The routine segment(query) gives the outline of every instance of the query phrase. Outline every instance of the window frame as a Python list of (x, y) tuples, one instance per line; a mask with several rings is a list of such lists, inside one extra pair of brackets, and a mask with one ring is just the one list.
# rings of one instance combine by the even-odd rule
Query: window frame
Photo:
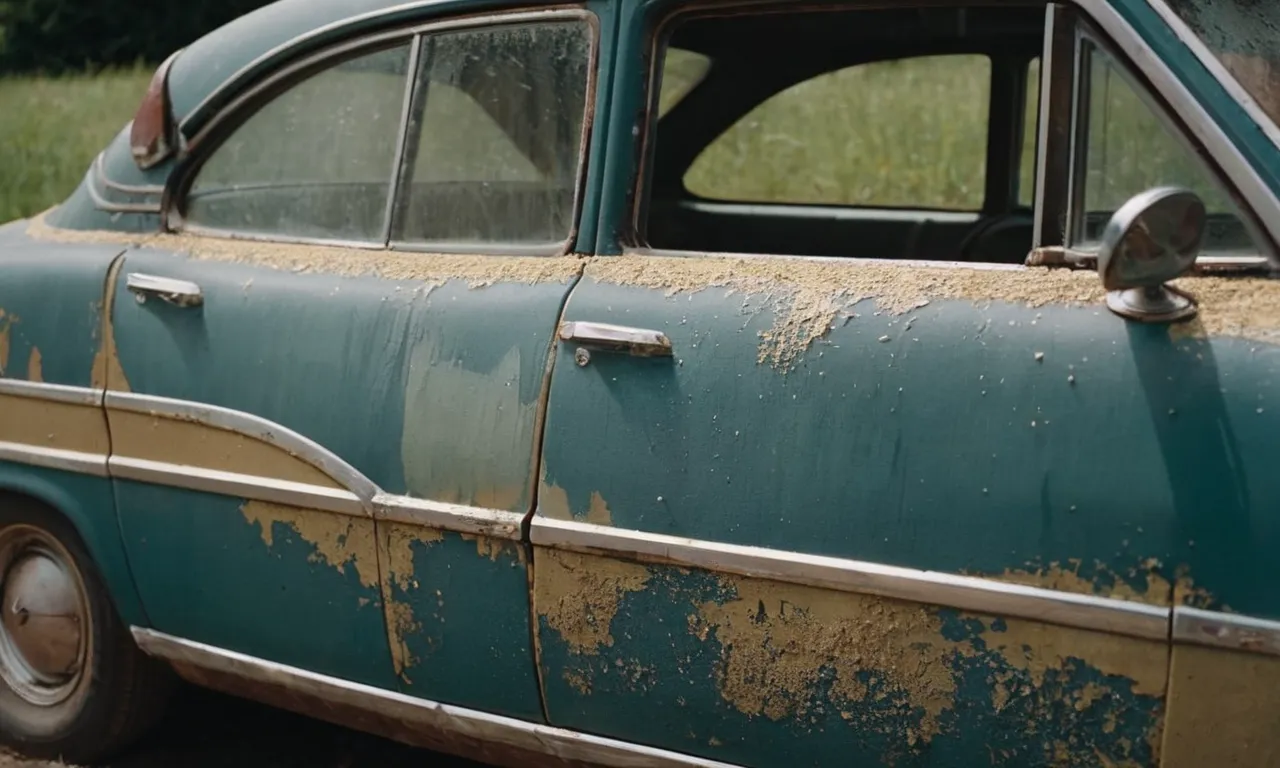
[[(572, 251), (580, 227), (596, 103), (602, 25), (596, 14), (581, 6), (562, 5), (463, 15), (424, 22), (420, 21), (340, 41), (277, 67), (246, 88), (210, 119), (182, 148), (177, 164), (166, 185), (160, 212), (162, 230), (205, 237), (277, 243), (318, 245), (372, 251), (529, 256), (560, 256)], [(418, 87), (419, 63), (424, 37), (434, 34), (534, 23), (574, 22), (584, 22), (589, 31), (587, 77), (570, 227), (564, 239), (554, 243), (533, 245), (495, 241), (462, 243), (394, 241), (390, 237), (401, 192), (404, 150), (409, 140), (409, 111)], [(410, 46), (405, 85), (395, 142), (394, 163), (388, 170), (389, 191), (381, 234), (377, 240), (347, 240), (252, 232), (201, 226), (186, 219), (186, 201), (190, 188), (203, 166), (244, 123), (279, 96), (309, 78), (346, 61), (406, 44)], [(291, 44), (305, 42), (305, 35)]]

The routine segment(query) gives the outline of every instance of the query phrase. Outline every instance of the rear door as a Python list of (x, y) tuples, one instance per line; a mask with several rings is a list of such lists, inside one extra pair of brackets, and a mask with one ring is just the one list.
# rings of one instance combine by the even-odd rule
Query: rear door
[(519, 542), (522, 519), (531, 506), (536, 435), (551, 342), (564, 299), (581, 266), (572, 249), (599, 29), (589, 11), (566, 9), (468, 20), (350, 41), (274, 75), (193, 143), (199, 147), (175, 184), (170, 222), (182, 230), (126, 255), (115, 290), (114, 367), (106, 402), (114, 441), (112, 464), (126, 545), (152, 624), (160, 631), (267, 659), (419, 696), (529, 719), (542, 717), (530, 646), (527, 556)]
[[(535, 613), (550, 722), (744, 765), (1158, 765), (1168, 708), (1172, 603), (1269, 612), (1265, 587), (1279, 579), (1268, 518), (1280, 498), (1269, 463), (1277, 427), (1264, 384), (1280, 370), (1274, 332), (1247, 308), (1249, 295), (1279, 299), (1274, 282), (1192, 277), (1184, 286), (1202, 297), (1200, 325), (1173, 327), (1127, 321), (1107, 311), (1098, 277), (1090, 271), (881, 260), (858, 239), (843, 240), (846, 259), (807, 258), (803, 250), (753, 256), (645, 250), (642, 227), (616, 256), (594, 260), (568, 302), (552, 387), (535, 520)], [(1181, 126), (1110, 47), (1115, 39), (1159, 69), (1137, 35), (1106, 6), (1089, 4), (1106, 31), (1083, 32), (1067, 8), (991, 8), (931, 7), (679, 17), (667, 8), (664, 26), (640, 23), (647, 9), (634, 3), (631, 51), (651, 51), (659, 74), (663, 43), (749, 58), (767, 47), (777, 61), (838, 59), (838, 51), (952, 37), (958, 47), (988, 38), (994, 52), (1028, 33), (1050, 52), (1039, 178), (1040, 244), (1096, 248), (1096, 225), (1132, 195), (1162, 183), (1189, 185), (1208, 200), (1215, 224), (1206, 249), (1257, 256), (1267, 248), (1210, 166), (1200, 163)], [(759, 188), (819, 188), (832, 178), (909, 193), (970, 172), (976, 157), (951, 141), (975, 128), (959, 124), (931, 142), (920, 132), (968, 114), (970, 89), (941, 69), (914, 71), (915, 95), (862, 82), (812, 94), (814, 112), (833, 116), (825, 126), (791, 122), (843, 150), (810, 156), (784, 131), (760, 137), (747, 163), (726, 162), (703, 178), (731, 188), (742, 175)], [(874, 99), (902, 108), (883, 158), (860, 129), (893, 120), (855, 107)], [(660, 156), (669, 133), (642, 125), (643, 146)], [(943, 163), (922, 179), (904, 175), (921, 156)], [(1074, 226), (1057, 205), (1076, 198)], [(612, 147), (636, 146), (619, 126)], [(633, 210), (620, 200), (613, 214), (630, 221)]]

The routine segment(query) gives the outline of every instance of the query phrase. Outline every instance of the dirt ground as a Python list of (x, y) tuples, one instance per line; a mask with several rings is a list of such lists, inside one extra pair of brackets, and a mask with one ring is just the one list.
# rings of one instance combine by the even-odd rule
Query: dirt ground
[[(183, 691), (158, 729), (129, 753), (96, 768), (292, 768), (466, 768), (485, 768), (480, 764), (402, 746), (398, 744), (273, 709), (208, 692), (188, 689)], [(60, 764), (22, 759), (0, 753), (0, 768), (65, 768)]]

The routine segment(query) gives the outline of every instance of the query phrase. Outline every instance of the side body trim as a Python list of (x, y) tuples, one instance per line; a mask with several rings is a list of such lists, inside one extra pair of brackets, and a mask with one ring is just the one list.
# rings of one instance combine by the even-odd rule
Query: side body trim
[[(728, 764), (580, 733), (431, 701), (346, 681), (133, 626), (132, 633), (142, 651), (175, 664), (182, 675), (185, 667), (193, 667), (245, 680), (283, 692), (299, 694), (360, 711), (374, 717), (408, 727), (409, 732), (430, 731), (449, 736), (462, 737), (581, 764), (599, 764), (637, 768), (734, 768)], [(305, 713), (324, 718), (326, 710)]]
[(108, 477), (107, 458), (103, 455), (79, 452), (10, 442), (0, 441), (0, 461), (5, 461), (102, 477)]
[(1239, 615), (1179, 606), (1174, 609), (1172, 637), (1174, 641), (1226, 649), (1280, 656), (1280, 621), (1262, 619)]
[(103, 402), (103, 393), (99, 390), (89, 388), (34, 382), (18, 379), (10, 379), (0, 378), (0, 395), (6, 395), (81, 405), (100, 406)]

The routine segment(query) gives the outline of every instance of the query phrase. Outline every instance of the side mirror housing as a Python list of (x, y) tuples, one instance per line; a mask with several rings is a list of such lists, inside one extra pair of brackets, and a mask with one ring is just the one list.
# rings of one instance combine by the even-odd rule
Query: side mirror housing
[(1112, 311), (1124, 317), (1144, 322), (1168, 322), (1188, 319), (1196, 314), (1196, 304), (1190, 296), (1170, 288), (1165, 283), (1191, 270), (1200, 251), (1206, 225), (1207, 211), (1203, 202), (1193, 191), (1175, 187), (1162, 187), (1145, 191), (1132, 198), (1117, 210), (1105, 227), (1097, 259), (1097, 268), (1104, 286), (1108, 291), (1107, 304)]

